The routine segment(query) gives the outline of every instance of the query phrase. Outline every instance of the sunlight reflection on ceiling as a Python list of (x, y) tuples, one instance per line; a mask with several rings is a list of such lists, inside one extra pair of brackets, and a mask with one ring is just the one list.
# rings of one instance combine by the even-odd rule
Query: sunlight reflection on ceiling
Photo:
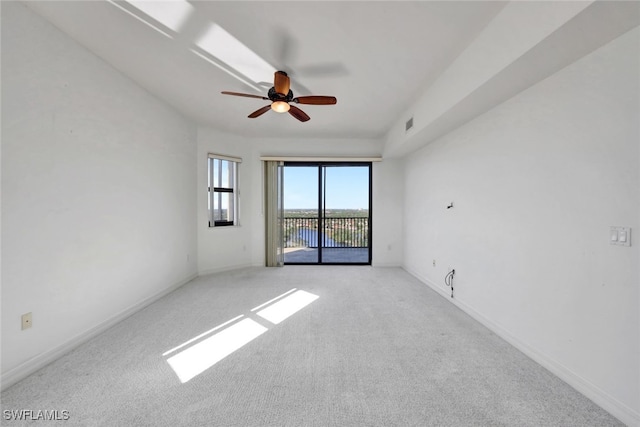
[(128, 0), (127, 2), (149, 16), (177, 33), (178, 33), (194, 9), (190, 3), (185, 0), (165, 0), (161, 1), (139, 0)]
[(111, 4), (127, 14), (163, 35), (167, 37), (172, 39), (173, 36), (148, 19), (150, 17), (146, 16), (142, 17), (132, 11), (128, 9), (118, 2), (111, 0), (106, 0)]
[(266, 76), (272, 76), (277, 70), (245, 45), (217, 24), (211, 23), (206, 32), (196, 43), (197, 46), (211, 54), (218, 59), (232, 67), (256, 83), (263, 81)]
[[(266, 80), (270, 81), (273, 75), (278, 70), (227, 31), (216, 23), (210, 22), (203, 33), (197, 40), (188, 42), (194, 47), (189, 48), (191, 52), (235, 78), (258, 92), (264, 91), (258, 85)], [(196, 12), (194, 6), (186, 0), (165, 0), (161, 1), (147, 0), (128, 0), (124, 1), (106, 0), (111, 4), (158, 32), (169, 38), (174, 39), (174, 35), (180, 33), (191, 15)]]

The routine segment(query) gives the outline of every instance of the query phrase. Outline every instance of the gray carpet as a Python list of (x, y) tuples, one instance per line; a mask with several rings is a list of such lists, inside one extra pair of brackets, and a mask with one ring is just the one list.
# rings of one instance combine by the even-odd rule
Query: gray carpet
[[(119, 324), (2, 393), (3, 410), (21, 409), (69, 411), (70, 420), (56, 422), (61, 425), (100, 426), (540, 426), (610, 426), (623, 424), (400, 269), (338, 266), (288, 266), (279, 269), (253, 268), (207, 276), (195, 280)], [(183, 385), (167, 362), (165, 352), (241, 314), (268, 330)], [(319, 296), (316, 300), (276, 325), (250, 310), (294, 288)], [(238, 320), (174, 352), (174, 354), (233, 326)], [(17, 425), (21, 423), (4, 421), (2, 425)], [(36, 425), (50, 424), (39, 420)]]

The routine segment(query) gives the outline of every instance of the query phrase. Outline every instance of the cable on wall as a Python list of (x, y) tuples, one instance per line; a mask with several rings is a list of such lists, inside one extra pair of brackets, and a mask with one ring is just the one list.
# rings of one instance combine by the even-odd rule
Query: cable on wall
[(454, 298), (454, 290), (453, 281), (455, 273), (455, 269), (452, 269), (445, 277), (445, 284), (449, 287), (451, 288), (451, 298)]

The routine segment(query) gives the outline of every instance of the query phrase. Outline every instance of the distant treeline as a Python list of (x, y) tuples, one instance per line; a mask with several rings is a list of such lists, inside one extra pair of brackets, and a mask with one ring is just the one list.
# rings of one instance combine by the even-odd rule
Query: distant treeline
[[(368, 217), (369, 213), (368, 209), (325, 209), (325, 217), (336, 217), (357, 218)], [(318, 209), (284, 209), (285, 217), (304, 218), (312, 218), (318, 216)]]

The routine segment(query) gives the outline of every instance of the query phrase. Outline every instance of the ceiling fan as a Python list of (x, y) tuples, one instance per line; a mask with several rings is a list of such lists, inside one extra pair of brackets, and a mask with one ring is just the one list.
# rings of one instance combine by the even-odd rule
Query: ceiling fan
[(316, 95), (295, 97), (290, 89), (290, 80), (286, 72), (282, 71), (276, 71), (274, 77), (274, 86), (269, 89), (267, 97), (256, 95), (225, 91), (221, 94), (270, 100), (271, 104), (263, 107), (255, 111), (248, 116), (250, 118), (257, 118), (271, 109), (280, 113), (288, 112), (299, 121), (305, 122), (311, 119), (304, 111), (289, 103), (292, 102), (300, 104), (317, 105), (332, 105), (337, 103), (337, 99), (332, 96), (314, 96)]

